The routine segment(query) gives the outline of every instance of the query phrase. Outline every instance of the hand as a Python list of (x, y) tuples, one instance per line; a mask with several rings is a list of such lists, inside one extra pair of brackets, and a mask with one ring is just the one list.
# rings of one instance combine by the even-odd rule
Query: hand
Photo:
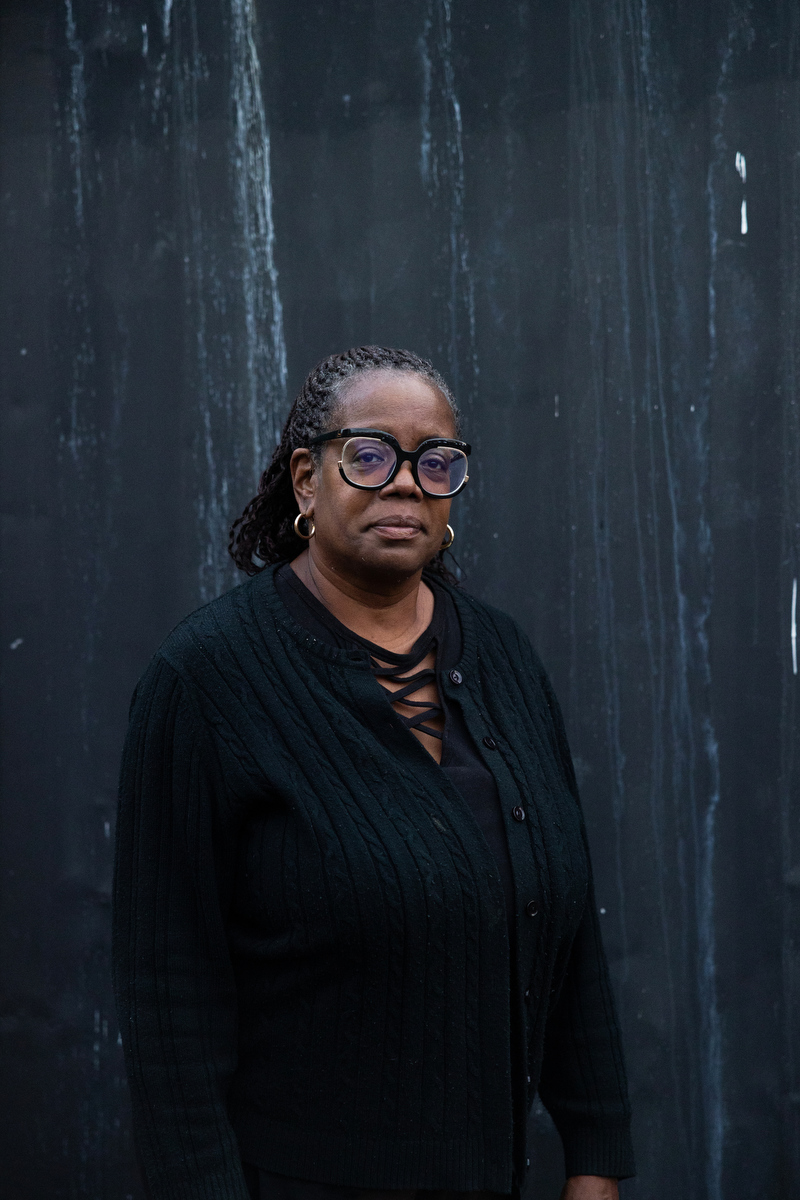
[(610, 1178), (591, 1175), (579, 1175), (568, 1178), (562, 1191), (560, 1200), (619, 1200), (618, 1181), (614, 1178)]

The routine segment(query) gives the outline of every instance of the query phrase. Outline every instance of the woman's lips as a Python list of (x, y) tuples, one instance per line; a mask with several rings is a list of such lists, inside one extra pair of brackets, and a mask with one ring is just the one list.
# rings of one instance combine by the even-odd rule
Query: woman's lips
[(371, 527), (383, 537), (393, 540), (408, 540), (417, 536), (422, 530), (421, 523), (414, 518), (403, 517), (398, 515), (389, 515), (378, 522), (373, 523)]

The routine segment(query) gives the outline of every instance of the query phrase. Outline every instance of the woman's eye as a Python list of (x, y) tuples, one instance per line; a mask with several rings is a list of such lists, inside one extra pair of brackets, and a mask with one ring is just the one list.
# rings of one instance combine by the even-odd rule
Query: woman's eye
[(446, 473), (449, 468), (449, 464), (443, 456), (435, 454), (429, 454), (424, 457), (423, 462), (424, 469), (429, 472)]
[(378, 452), (370, 450), (361, 450), (356, 453), (354, 457), (354, 462), (359, 465), (368, 466), (381, 464), (385, 458)]

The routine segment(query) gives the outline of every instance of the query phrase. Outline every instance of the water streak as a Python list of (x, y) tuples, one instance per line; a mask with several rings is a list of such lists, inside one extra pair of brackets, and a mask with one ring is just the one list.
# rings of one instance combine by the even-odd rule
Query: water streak
[(260, 62), (255, 38), (255, 10), (253, 0), (232, 0), (232, 89), (235, 113), (235, 167), (237, 214), (240, 223), (244, 258), (242, 278), (247, 348), (248, 412), (251, 433), (254, 477), (264, 468), (264, 453), (280, 440), (276, 414), (285, 394), (287, 370), (282, 311), (274, 253), (275, 237), (270, 166), (270, 140), (263, 103)]
[[(605, 737), (612, 783), (612, 810), (615, 834), (615, 873), (623, 970), (627, 970), (628, 952), (626, 906), (622, 865), (622, 828), (625, 806), (625, 754), (622, 746), (618, 659), (616, 641), (615, 595), (611, 546), (613, 535), (607, 483), (609, 470), (605, 415), (607, 397), (605, 393), (604, 335), (606, 326), (604, 298), (599, 284), (603, 276), (603, 265), (598, 240), (591, 231), (595, 221), (589, 207), (589, 187), (581, 186), (577, 194), (578, 230), (572, 252), (575, 275), (588, 283), (585, 303), (589, 330), (589, 355), (591, 362), (587, 401), (591, 406), (591, 420), (594, 432), (593, 451), (589, 468), (589, 502), (596, 592), (595, 604), (598, 627), (597, 639), (603, 686), (603, 710), (605, 721)], [(581, 129), (579, 134), (582, 178), (596, 186), (602, 165), (588, 107), (575, 104)], [(593, 60), (585, 52), (585, 44), (581, 35), (582, 15), (573, 9), (573, 45), (576, 57), (576, 74), (587, 94), (593, 94), (596, 87)], [(626, 258), (625, 245), (617, 242), (624, 279)], [(621, 214), (617, 224), (618, 235), (621, 228)]]
[[(720, 768), (718, 744), (709, 715), (705, 721), (704, 742), (710, 777), (703, 820), (698, 895), (698, 927), (704, 1046), (703, 1065), (704, 1101), (708, 1126), (708, 1146), (706, 1180), (709, 1200), (721, 1200), (725, 1119), (723, 1094), (722, 1028), (717, 998), (716, 973), (716, 939), (714, 913), (714, 872), (717, 814), (720, 802)], [(707, 423), (712, 389), (719, 353), (717, 321), (717, 286), (720, 242), (717, 180), (728, 155), (724, 131), (731, 71), (740, 41), (750, 37), (747, 21), (749, 4), (734, 5), (729, 22), (727, 39), (722, 52), (714, 102), (716, 108), (706, 186), (708, 214), (709, 270), (707, 290), (708, 330), (708, 354), (704, 390), (701, 403), (702, 425)], [(706, 629), (712, 602), (712, 586), (710, 582), (704, 608), (697, 626), (697, 642), (700, 651), (702, 672), (708, 686), (711, 679), (710, 653)], [(701, 509), (701, 548), (705, 552), (710, 577), (713, 551), (710, 527), (702, 504)], [(707, 455), (705, 455), (700, 499), (705, 495), (708, 477)], [(746, 233), (746, 214), (742, 209), (742, 232)], [(742, 159), (742, 179), (746, 169)]]
[[(455, 81), (451, 0), (428, 0), (419, 48), (423, 78), (423, 87), (420, 114), (420, 172), (430, 200), (445, 188), (448, 208), (447, 250), (449, 262), (448, 335), (448, 365), (453, 386), (468, 400), (473, 398), (479, 373), (477, 344), (474, 281), (470, 263), (469, 242), (465, 225), (465, 198), (466, 188), (462, 114)], [(462, 312), (467, 318), (467, 364), (462, 363), (460, 327)], [(437, 117), (443, 130), (441, 141), (434, 137), (434, 124)]]
[(69, 142), (71, 163), (73, 174), (73, 189), (75, 220), (78, 231), (82, 234), (84, 229), (84, 169), (83, 165), (84, 147), (84, 132), (86, 125), (85, 96), (85, 81), (84, 74), (85, 66), (83, 46), (77, 35), (72, 0), (65, 0), (66, 16), (66, 39), (68, 51), (72, 57), (72, 64), (70, 70), (70, 95), (67, 116), (67, 134)]
[[(184, 267), (190, 315), (187, 348), (195, 377), (199, 422), (196, 432), (197, 516), (200, 537), (199, 590), (203, 600), (218, 594), (235, 578), (225, 547), (225, 534), (233, 515), (234, 498), (253, 491), (277, 441), (286, 388), (287, 366), (276, 262), (269, 133), (262, 93), (262, 77), (257, 45), (256, 15), (253, 0), (231, 0), (228, 24), (232, 122), (229, 152), (232, 219), (221, 220), (216, 207), (208, 201), (219, 181), (211, 179), (204, 164), (204, 127), (199, 118), (201, 88), (206, 82), (206, 57), (200, 42), (195, 4), (188, 4), (171, 31), (176, 46), (175, 86), (179, 119), (179, 156), (184, 203), (186, 248)], [(236, 269), (221, 275), (221, 263), (233, 260)]]

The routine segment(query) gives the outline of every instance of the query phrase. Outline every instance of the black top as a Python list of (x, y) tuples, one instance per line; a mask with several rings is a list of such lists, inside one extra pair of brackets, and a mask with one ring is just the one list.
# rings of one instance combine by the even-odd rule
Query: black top
[[(427, 724), (434, 712), (442, 711), (445, 722), (441, 766), (470, 806), (496, 861), (504, 891), (507, 914), (513, 914), (514, 896), (508, 847), (495, 780), (481, 758), (467, 728), (457, 696), (447, 694), (439, 683), (443, 674), (455, 669), (462, 652), (462, 637), (456, 608), (450, 595), (434, 578), (426, 578), (434, 593), (434, 613), (430, 624), (407, 654), (396, 654), (362, 638), (344, 625), (313, 595), (287, 562), (276, 574), (275, 582), (278, 593), (295, 620), (321, 641), (342, 649), (365, 649), (369, 655), (371, 668), (376, 677), (406, 678), (406, 686), (386, 697), (393, 705), (399, 700), (422, 709), (413, 719), (397, 714), (408, 727), (415, 725), (436, 738), (442, 736)], [(436, 644), (435, 672), (441, 703), (440, 710), (413, 700), (415, 693), (429, 677), (428, 671), (408, 675)], [(392, 663), (388, 671), (380, 663)]]
[(168, 637), (136, 688), (121, 774), (114, 895), (114, 976), (139, 1157), (151, 1200), (249, 1200), (241, 1159), (286, 1177), (357, 1188), (510, 1192), (526, 1174), (526, 1115), (537, 1088), (562, 1137), (568, 1174), (625, 1176), (633, 1172), (628, 1103), (618, 1028), (594, 902), (588, 847), (560, 711), (541, 664), (521, 631), (504, 615), (449, 587), (464, 641), (457, 676), (440, 675), (440, 695), (459, 704), (472, 742), (495, 781), (512, 866), (514, 940), (509, 944), (498, 866), (464, 796), (387, 703), (364, 649), (341, 649), (308, 633), (287, 611), (270, 568), (190, 616)]
[[(439, 690), (441, 703), (435, 706), (414, 699), (419, 689), (432, 679), (438, 681), (441, 674), (455, 669), (462, 653), (462, 638), (456, 608), (449, 594), (431, 578), (427, 580), (433, 591), (434, 609), (431, 622), (406, 655), (392, 652), (359, 636), (343, 624), (310, 592), (287, 562), (275, 575), (276, 589), (291, 615), (315, 637), (341, 649), (365, 649), (369, 655), (372, 673), (379, 681), (388, 678), (401, 684), (397, 691), (387, 691), (387, 700), (407, 727), (416, 728), (443, 741), (441, 765), (471, 808), (497, 863), (505, 896), (507, 917), (513, 917), (514, 897), (508, 848), (495, 779), (483, 762), (471, 738), (457, 701)], [(252, 1200), (357, 1200), (368, 1196), (372, 1200), (391, 1200), (408, 1197), (408, 1192), (361, 1190), (288, 1178), (268, 1172), (248, 1163), (244, 1170)], [(435, 648), (435, 669), (416, 670), (421, 661)], [(420, 710), (410, 718), (396, 709), (397, 702)], [(444, 721), (444, 734), (431, 727), (431, 718), (442, 714)], [(493, 1192), (461, 1193), (477, 1200), (502, 1195)], [(513, 939), (513, 920), (509, 920), (509, 939)]]

